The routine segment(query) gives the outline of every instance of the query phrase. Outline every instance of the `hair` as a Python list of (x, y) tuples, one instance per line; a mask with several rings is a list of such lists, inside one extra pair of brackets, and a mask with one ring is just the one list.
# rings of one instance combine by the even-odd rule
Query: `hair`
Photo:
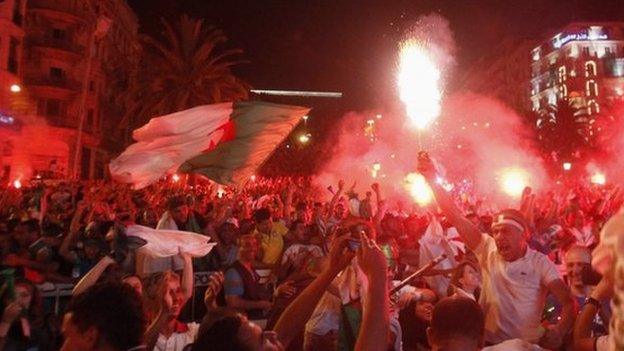
[[(31, 302), (27, 309), (25, 313), (28, 320), (32, 325), (38, 328), (43, 327), (45, 316), (43, 305), (43, 300), (40, 292), (38, 288), (31, 282), (23, 278), (16, 278), (14, 284), (15, 287), (20, 286), (26, 287), (29, 292), (31, 296)], [(5, 308), (9, 301), (11, 300), (6, 289), (2, 297), (2, 308)]]
[(251, 351), (249, 347), (240, 342), (237, 334), (243, 322), (242, 316), (231, 309), (223, 308), (219, 308), (208, 312), (202, 321), (195, 342), (185, 351), (202, 351), (206, 350), (217, 351)]
[(479, 305), (471, 299), (460, 297), (448, 297), (439, 301), (435, 306), (432, 313), (431, 330), (431, 340), (441, 342), (451, 340), (455, 338), (461, 338), (473, 340), (477, 346), (480, 346), (484, 333), (484, 314)]
[(80, 332), (84, 332), (91, 327), (97, 328), (100, 339), (98, 341), (119, 350), (125, 350), (140, 345), (146, 328), (146, 322), (140, 298), (132, 288), (124, 284), (118, 283), (103, 283), (91, 287), (71, 300), (66, 312), (72, 313), (71, 322), (76, 325)]
[(463, 276), (465, 272), (466, 267), (468, 266), (472, 267), (475, 271), (479, 272), (478, 268), (473, 262), (469, 261), (462, 261), (454, 268), (452, 273), (450, 282), (449, 287), (447, 292), (449, 296), (453, 295), (455, 292), (455, 287), (464, 288), (460, 280)]
[(257, 224), (267, 220), (271, 218), (271, 214), (269, 209), (265, 207), (254, 211), (253, 216), (254, 219), (256, 223)]
[(145, 306), (145, 310), (149, 320), (156, 316), (159, 310), (161, 301), (160, 300), (160, 293), (162, 288), (162, 284), (171, 280), (176, 280), (181, 281), (181, 276), (172, 271), (168, 270), (166, 271), (154, 273), (142, 280), (143, 286), (143, 299)]

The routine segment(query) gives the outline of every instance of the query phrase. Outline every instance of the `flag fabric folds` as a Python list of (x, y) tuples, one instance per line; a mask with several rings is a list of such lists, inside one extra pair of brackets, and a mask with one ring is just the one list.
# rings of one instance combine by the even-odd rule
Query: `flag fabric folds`
[(244, 183), (265, 161), (275, 149), (292, 130), (304, 115), (309, 112), (309, 108), (276, 104), (264, 102), (240, 102), (198, 106), (190, 109), (151, 119), (148, 123), (133, 132), (133, 137), (137, 142), (131, 145), (118, 157), (110, 163), (109, 168), (114, 179), (131, 184), (136, 188), (142, 188), (156, 181), (165, 175), (177, 172), (188, 173), (200, 173), (221, 184), (228, 185)]

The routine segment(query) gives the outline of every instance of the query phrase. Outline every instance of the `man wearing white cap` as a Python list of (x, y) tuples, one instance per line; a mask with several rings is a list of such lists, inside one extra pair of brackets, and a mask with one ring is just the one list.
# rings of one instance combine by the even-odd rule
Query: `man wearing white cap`
[[(436, 182), (436, 168), (426, 153), (420, 153), (418, 159), (418, 169), (427, 180), (432, 189), (438, 204), (450, 222), (455, 227), (465, 243), (476, 255), (481, 268), (483, 284), (480, 302), (486, 317), (485, 322), (485, 341), (489, 344), (495, 344), (511, 339), (520, 339), (539, 344), (547, 349), (556, 349), (562, 344), (563, 338), (574, 322), (575, 306), (569, 290), (561, 278), (554, 264), (544, 255), (527, 247), (528, 225), (520, 212), (512, 209), (501, 211), (494, 219), (492, 226), (492, 237), (482, 233), (471, 221), (464, 217), (450, 196)], [(545, 329), (540, 324), (545, 300), (547, 293), (554, 295), (563, 308), (560, 322)]]

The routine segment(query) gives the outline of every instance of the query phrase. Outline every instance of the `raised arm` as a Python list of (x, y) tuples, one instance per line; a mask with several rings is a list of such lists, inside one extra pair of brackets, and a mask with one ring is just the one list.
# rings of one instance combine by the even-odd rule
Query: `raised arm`
[(356, 343), (355, 348), (356, 351), (382, 351), (387, 349), (387, 342), (385, 342), (389, 334), (389, 300), (386, 277), (387, 275), (387, 261), (384, 254), (374, 241), (370, 240), (365, 234), (362, 234), (361, 243), (361, 248), (358, 254), (358, 262), (362, 270), (366, 275), (368, 279), (368, 294), (363, 307), (363, 312), (362, 323)]
[[(592, 303), (586, 303), (582, 308), (575, 323), (573, 332), (574, 350), (577, 351), (594, 351), (595, 338), (592, 335), (591, 328), (596, 314), (600, 311), (600, 307), (596, 304)], [(610, 298), (613, 293), (613, 286), (611, 281), (604, 277), (589, 296), (601, 303)]]
[(317, 304), (336, 276), (340, 272), (346, 267), (355, 255), (347, 249), (347, 236), (343, 236), (335, 240), (329, 254), (329, 263), (320, 275), (309, 285), (300, 294), (286, 309), (279, 319), (274, 329), (285, 348), (287, 348), (291, 341), (295, 338), (298, 333), (302, 332), (306, 324)]
[(192, 298), (194, 289), (194, 275), (192, 262), (192, 258), (190, 254), (180, 251), (180, 255), (181, 255), (184, 261), (183, 271), (182, 276), (181, 282), (181, 286), (184, 296), (186, 302), (188, 299)]
[(333, 195), (332, 199), (330, 200), (328, 212), (329, 214), (333, 213), (334, 208), (344, 189), (344, 180), (339, 180), (338, 185), (338, 189)]
[(116, 262), (109, 256), (105, 256), (98, 261), (94, 267), (85, 274), (75, 286), (72, 292), (72, 296), (75, 296), (85, 291), (90, 287), (96, 284), (103, 272), (111, 265)]
[(471, 250), (475, 250), (481, 242), (481, 234), (477, 226), (465, 218), (451, 197), (436, 181), (436, 172), (433, 163), (427, 153), (421, 152), (418, 157), (418, 171), (424, 176), (431, 188), (434, 194), (437, 203), (449, 221), (457, 230), (464, 242)]

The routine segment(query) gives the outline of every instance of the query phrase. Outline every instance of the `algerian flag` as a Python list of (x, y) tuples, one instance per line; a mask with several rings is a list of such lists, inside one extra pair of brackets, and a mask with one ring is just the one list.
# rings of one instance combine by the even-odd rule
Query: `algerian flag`
[(156, 181), (165, 175), (177, 172), (188, 173), (200, 173), (220, 184), (241, 184), (248, 180), (299, 122), (301, 118), (309, 112), (309, 108), (260, 102), (238, 102), (198, 106), (190, 109), (151, 119), (148, 123), (133, 132), (133, 137), (137, 142), (131, 145), (118, 157), (110, 163), (109, 168), (114, 179), (131, 184), (136, 188), (142, 188)]

